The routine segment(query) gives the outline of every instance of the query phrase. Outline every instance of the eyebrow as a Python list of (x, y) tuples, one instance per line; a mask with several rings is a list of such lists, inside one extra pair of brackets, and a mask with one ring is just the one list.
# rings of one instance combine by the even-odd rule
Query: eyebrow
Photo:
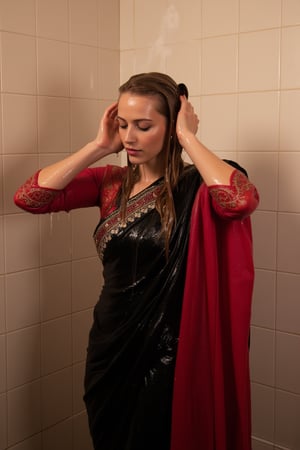
[[(133, 122), (137, 122), (144, 121), (153, 122), (153, 120), (152, 119), (144, 118), (141, 118), (133, 120)], [(119, 119), (123, 121), (127, 122), (126, 119), (123, 118), (119, 116), (117, 116), (116, 119)]]

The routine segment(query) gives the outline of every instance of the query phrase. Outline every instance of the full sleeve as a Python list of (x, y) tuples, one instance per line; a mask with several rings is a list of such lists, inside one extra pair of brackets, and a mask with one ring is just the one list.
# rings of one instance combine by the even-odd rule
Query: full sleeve
[(53, 189), (39, 186), (38, 181), (38, 177), (39, 171), (29, 178), (24, 184), (19, 187), (14, 196), (14, 201), (17, 206), (29, 212), (38, 214), (45, 213), (63, 211), (68, 211), (77, 208), (96, 206), (100, 207), (101, 200), (101, 188), (107, 167), (99, 167), (97, 168), (89, 168), (82, 171), (64, 189), (60, 190)]

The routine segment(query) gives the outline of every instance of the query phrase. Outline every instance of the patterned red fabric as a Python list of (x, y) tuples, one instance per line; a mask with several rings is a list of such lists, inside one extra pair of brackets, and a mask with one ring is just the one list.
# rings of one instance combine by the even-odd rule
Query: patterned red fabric
[[(249, 217), (242, 220), (228, 220), (216, 215), (211, 203), (215, 201), (208, 193), (208, 188), (203, 184), (198, 192), (193, 208), (190, 235), (187, 271), (174, 383), (171, 450), (251, 450), (250, 382), (249, 378), (248, 345), (251, 303), (254, 274), (252, 255), (252, 243), (251, 226)], [(253, 199), (244, 210), (245, 215), (255, 209), (258, 200), (256, 192)], [(240, 216), (242, 208), (238, 208)]]

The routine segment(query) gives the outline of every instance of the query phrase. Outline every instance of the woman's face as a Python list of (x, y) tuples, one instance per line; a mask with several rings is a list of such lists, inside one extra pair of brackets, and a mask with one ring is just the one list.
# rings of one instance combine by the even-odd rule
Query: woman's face
[(137, 95), (127, 92), (120, 95), (118, 106), (118, 112), (119, 134), (124, 147), (132, 164), (145, 164), (157, 168), (162, 167), (162, 152), (167, 126), (167, 121), (166, 117), (159, 113), (157, 109), (157, 105), (158, 99), (154, 97)]

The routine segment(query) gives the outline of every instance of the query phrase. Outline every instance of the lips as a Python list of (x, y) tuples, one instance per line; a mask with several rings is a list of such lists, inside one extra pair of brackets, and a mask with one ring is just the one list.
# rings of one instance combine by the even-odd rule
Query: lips
[(126, 151), (128, 155), (132, 156), (136, 156), (141, 153), (141, 150), (138, 150), (130, 148), (126, 148)]

